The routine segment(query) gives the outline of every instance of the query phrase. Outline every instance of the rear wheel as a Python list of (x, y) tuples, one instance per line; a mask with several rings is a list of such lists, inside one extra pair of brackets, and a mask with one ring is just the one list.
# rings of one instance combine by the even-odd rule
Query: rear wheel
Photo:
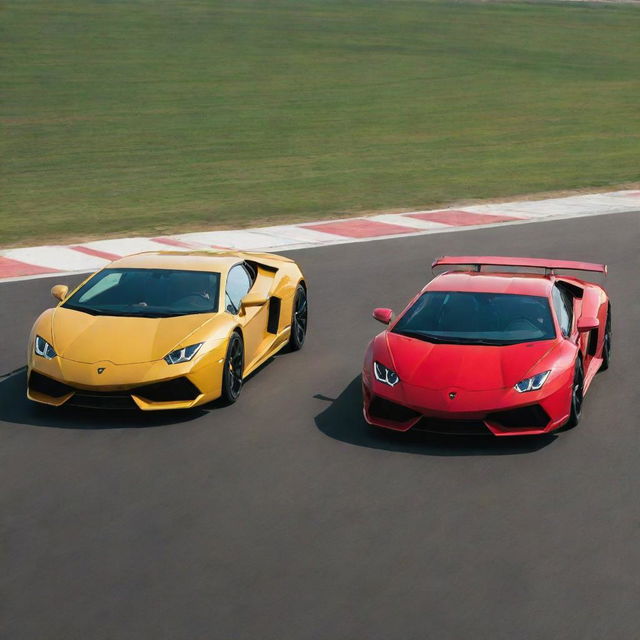
[(603, 341), (602, 356), (603, 361), (600, 367), (600, 371), (605, 371), (609, 368), (611, 351), (611, 309), (610, 305), (609, 305)]
[(226, 357), (224, 363), (221, 398), (225, 403), (230, 404), (234, 403), (239, 397), (243, 383), (244, 355), (243, 341), (241, 337), (238, 333), (234, 332), (230, 337)]
[(583, 365), (579, 356), (576, 362), (573, 382), (572, 386), (571, 407), (570, 416), (565, 426), (565, 428), (569, 429), (577, 426), (581, 418), (584, 394), (584, 374)]
[(306, 336), (308, 316), (308, 309), (307, 296), (305, 288), (300, 283), (297, 287), (294, 299), (291, 326), (291, 333), (289, 343), (289, 347), (291, 351), (296, 351), (302, 348)]

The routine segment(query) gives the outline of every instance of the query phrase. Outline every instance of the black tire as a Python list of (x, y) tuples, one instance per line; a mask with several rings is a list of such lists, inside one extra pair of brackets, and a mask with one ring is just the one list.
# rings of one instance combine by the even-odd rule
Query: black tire
[(231, 334), (223, 367), (222, 388), (221, 400), (226, 404), (233, 404), (238, 398), (242, 389), (243, 381), (244, 357), (244, 347), (242, 337), (236, 332)]
[(305, 289), (300, 283), (296, 289), (294, 297), (291, 325), (291, 332), (289, 342), (289, 351), (296, 351), (301, 349), (305, 340), (308, 323), (308, 307), (307, 294)]
[(612, 332), (611, 329), (611, 307), (609, 304), (605, 329), (604, 341), (602, 351), (602, 356), (603, 360), (601, 365), (599, 371), (606, 371), (609, 367), (610, 363), (611, 351), (611, 337)]
[(580, 357), (578, 357), (576, 362), (573, 382), (572, 385), (571, 410), (569, 418), (565, 426), (566, 429), (570, 429), (576, 427), (581, 419), (584, 395), (584, 371), (582, 361)]

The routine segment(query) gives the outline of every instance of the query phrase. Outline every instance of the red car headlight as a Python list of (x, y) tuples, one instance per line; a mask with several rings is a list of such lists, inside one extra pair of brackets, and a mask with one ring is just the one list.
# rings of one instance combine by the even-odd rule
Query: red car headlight
[(400, 382), (400, 379), (396, 372), (382, 364), (376, 361), (373, 367), (375, 377), (378, 381), (391, 387), (393, 387)]
[(543, 386), (551, 372), (552, 371), (548, 370), (526, 379), (522, 380), (514, 385), (514, 387), (518, 392), (522, 393), (532, 391), (537, 391)]

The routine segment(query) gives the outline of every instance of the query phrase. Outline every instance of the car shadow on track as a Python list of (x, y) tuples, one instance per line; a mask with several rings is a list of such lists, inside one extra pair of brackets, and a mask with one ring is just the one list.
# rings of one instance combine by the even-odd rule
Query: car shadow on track
[[(77, 407), (52, 407), (35, 403), (26, 398), (26, 367), (0, 377), (0, 422), (12, 423), (33, 426), (66, 429), (112, 429), (162, 427), (192, 421), (226, 406), (220, 399), (199, 407), (185, 410), (143, 411), (139, 410), (111, 410), (85, 409)], [(245, 379), (245, 384), (275, 360), (276, 356), (272, 356)]]
[(195, 409), (184, 411), (164, 411), (154, 412), (111, 410), (95, 410), (70, 407), (50, 407), (32, 402), (26, 398), (26, 370), (22, 369), (0, 380), (0, 422), (29, 425), (30, 426), (66, 429), (84, 429), (88, 430), (159, 427), (187, 422), (196, 419), (217, 408), (215, 404), (207, 405), (206, 409)]
[(331, 399), (319, 394), (316, 398), (331, 401), (330, 405), (315, 418), (316, 427), (327, 436), (353, 445), (400, 452), (439, 456), (508, 455), (532, 453), (549, 445), (556, 439), (555, 435), (498, 438), (489, 435), (473, 436), (451, 436), (418, 432), (401, 433), (369, 426), (363, 418), (362, 407), (361, 376), (357, 376), (336, 399)]

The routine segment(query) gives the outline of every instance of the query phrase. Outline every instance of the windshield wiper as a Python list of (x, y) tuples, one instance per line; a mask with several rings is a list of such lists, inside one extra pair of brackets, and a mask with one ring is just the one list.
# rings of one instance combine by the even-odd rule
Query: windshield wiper
[(99, 315), (105, 315), (105, 312), (103, 310), (89, 307), (71, 305), (69, 304), (64, 304), (62, 307), (96, 316)]
[(501, 341), (502, 340), (480, 339), (464, 339), (464, 342), (461, 342), (461, 344), (477, 345), (492, 346), (506, 346), (510, 344), (514, 344), (513, 342)]
[(148, 312), (132, 313), (122, 314), (131, 317), (159, 318), (178, 317), (178, 316), (187, 315), (183, 313), (167, 312)]
[(479, 338), (446, 337), (436, 336), (425, 332), (406, 330), (396, 330), (395, 333), (409, 337), (420, 339), (424, 341), (440, 344), (467, 345), (500, 346), (504, 346), (517, 343), (510, 341), (485, 339)]
[(142, 317), (153, 318), (176, 317), (186, 314), (171, 312), (161, 312), (147, 311), (133, 312), (121, 311), (80, 306), (68, 305), (63, 305), (67, 308), (92, 315), (97, 316), (130, 317)]
[(409, 337), (418, 339), (429, 342), (441, 344), (465, 344), (468, 342), (454, 338), (445, 338), (418, 331), (404, 330), (398, 330), (393, 332)]

